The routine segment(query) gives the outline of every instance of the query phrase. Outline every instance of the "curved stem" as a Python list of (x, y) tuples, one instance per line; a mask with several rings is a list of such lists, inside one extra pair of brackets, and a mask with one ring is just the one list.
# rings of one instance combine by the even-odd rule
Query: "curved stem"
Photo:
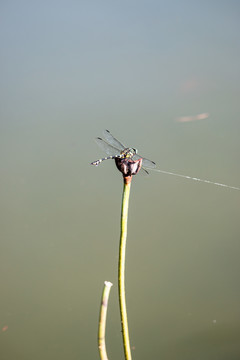
[(99, 321), (98, 339), (98, 343), (100, 358), (102, 360), (108, 360), (106, 349), (105, 338), (106, 321), (107, 313), (108, 300), (110, 291), (112, 284), (111, 282), (105, 281), (102, 296), (100, 312)]
[(125, 357), (126, 360), (131, 360), (131, 353), (129, 335), (128, 326), (126, 305), (125, 290), (125, 254), (126, 250), (127, 228), (127, 222), (128, 214), (129, 200), (131, 181), (131, 177), (127, 177), (129, 178), (124, 178), (124, 182), (122, 200), (121, 225), (121, 230), (119, 250), (118, 284), (119, 290), (119, 300), (121, 321), (123, 341)]

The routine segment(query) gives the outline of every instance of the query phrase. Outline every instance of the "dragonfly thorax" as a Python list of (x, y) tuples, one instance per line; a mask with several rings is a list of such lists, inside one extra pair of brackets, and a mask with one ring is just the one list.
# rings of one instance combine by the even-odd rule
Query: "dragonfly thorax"
[(137, 154), (137, 149), (133, 148), (124, 148), (126, 149), (122, 150), (119, 157), (122, 158), (131, 158), (135, 155)]

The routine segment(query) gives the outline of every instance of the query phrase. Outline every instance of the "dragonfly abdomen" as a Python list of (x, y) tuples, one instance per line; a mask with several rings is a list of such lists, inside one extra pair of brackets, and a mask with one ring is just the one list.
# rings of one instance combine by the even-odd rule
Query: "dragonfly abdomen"
[(90, 164), (93, 165), (98, 166), (102, 161), (110, 159), (113, 159), (117, 156), (108, 156), (110, 157), (106, 157), (95, 161)]
[(133, 148), (127, 148), (123, 150), (122, 150), (120, 154), (118, 155), (111, 156), (100, 159), (93, 162), (90, 164), (97, 166), (103, 161), (106, 160), (119, 158), (122, 159), (126, 158), (131, 159), (137, 152), (137, 150)]

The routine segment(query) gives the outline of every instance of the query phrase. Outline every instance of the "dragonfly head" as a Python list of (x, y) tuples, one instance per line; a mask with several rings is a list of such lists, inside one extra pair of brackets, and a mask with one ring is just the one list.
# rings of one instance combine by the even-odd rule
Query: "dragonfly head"
[(133, 148), (128, 148), (126, 153), (126, 157), (128, 158), (132, 158), (136, 153), (137, 155), (137, 149)]
[(128, 148), (124, 149), (121, 153), (121, 158), (131, 158), (137, 153), (137, 149), (133, 148)]

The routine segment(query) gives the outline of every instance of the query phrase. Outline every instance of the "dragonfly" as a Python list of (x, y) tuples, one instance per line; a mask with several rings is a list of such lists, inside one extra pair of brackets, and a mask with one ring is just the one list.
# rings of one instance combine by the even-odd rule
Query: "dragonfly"
[(126, 147), (111, 134), (109, 130), (104, 130), (103, 135), (105, 139), (98, 137), (95, 140), (99, 147), (107, 153), (110, 156), (102, 158), (91, 163), (91, 165), (93, 165), (98, 166), (102, 161), (106, 160), (119, 158), (122, 159), (130, 159), (135, 161), (141, 159), (142, 159), (142, 165), (141, 169), (147, 174), (149, 174), (150, 173), (146, 170), (149, 169), (154, 169), (156, 168), (156, 164), (152, 161), (145, 158), (139, 155), (136, 148), (130, 148)]
[(240, 188), (208, 180), (172, 172), (159, 169), (156, 169), (156, 163), (141, 156), (137, 153), (137, 149), (133, 148), (127, 148), (111, 134), (109, 130), (104, 130), (103, 135), (105, 139), (99, 137), (95, 138), (96, 143), (100, 146), (100, 148), (106, 152), (109, 156), (95, 161), (90, 164), (93, 165), (98, 166), (102, 161), (110, 159), (117, 159), (115, 158), (125, 159), (123, 158), (130, 159), (135, 161), (141, 159), (142, 159), (142, 164), (141, 171), (143, 171), (147, 174), (149, 174), (148, 169), (161, 173), (168, 175), (171, 175), (187, 179), (223, 187), (240, 191)]

